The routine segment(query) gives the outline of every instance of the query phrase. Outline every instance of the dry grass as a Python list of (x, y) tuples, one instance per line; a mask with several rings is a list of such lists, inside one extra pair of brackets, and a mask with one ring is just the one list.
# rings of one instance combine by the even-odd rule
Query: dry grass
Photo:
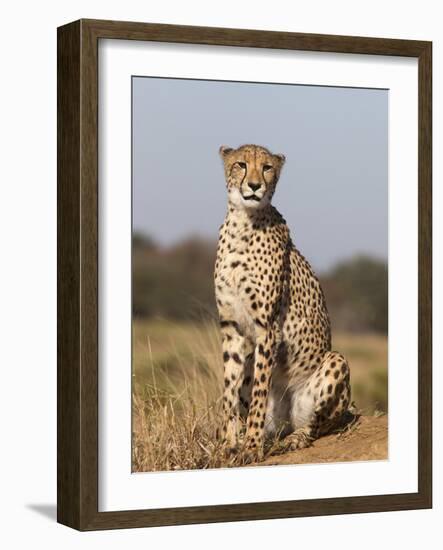
[(216, 441), (216, 433), (219, 414), (220, 383), (216, 364), (216, 354), (219, 344), (215, 330), (200, 330), (190, 325), (177, 325), (165, 322), (152, 323), (134, 323), (133, 339), (133, 470), (138, 471), (153, 471), (217, 467), (221, 465), (221, 452)]
[[(134, 327), (133, 442), (133, 471), (187, 470), (237, 466), (243, 464), (246, 459), (245, 449), (240, 449), (236, 455), (230, 455), (217, 438), (217, 433), (220, 428), (223, 367), (221, 361), (219, 330), (215, 324), (207, 323), (203, 328), (197, 325), (160, 322), (155, 324), (136, 323)], [(165, 340), (166, 333), (170, 338)]]
[[(216, 442), (214, 427), (217, 421), (217, 416), (214, 405), (210, 404), (206, 410), (197, 406), (192, 395), (186, 391), (179, 396), (166, 396), (159, 390), (153, 388), (142, 399), (139, 394), (134, 394), (133, 409), (134, 414), (133, 427), (133, 471), (152, 471), (213, 468), (221, 466), (223, 459), (222, 450)], [(177, 411), (177, 397), (188, 401), (188, 407), (181, 407), (182, 411)]]
[[(220, 422), (223, 368), (221, 359), (219, 330), (216, 324), (175, 323), (158, 319), (158, 321), (135, 321), (133, 328), (133, 471), (153, 471), (201, 469), (236, 466), (243, 463), (245, 455), (241, 450), (237, 456), (229, 456), (216, 437)], [(348, 356), (351, 364), (351, 378), (353, 382), (353, 397), (359, 407), (372, 414), (377, 409), (383, 409), (379, 402), (387, 403), (386, 389), (387, 379), (386, 357), (387, 349), (385, 339), (378, 336), (337, 335), (333, 345)], [(272, 454), (273, 443), (267, 454)]]

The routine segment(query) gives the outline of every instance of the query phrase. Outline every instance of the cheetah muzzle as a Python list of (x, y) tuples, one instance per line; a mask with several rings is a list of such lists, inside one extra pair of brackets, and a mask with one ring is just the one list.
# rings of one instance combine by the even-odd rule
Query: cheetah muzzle
[(244, 444), (251, 459), (262, 457), (265, 439), (284, 433), (283, 445), (288, 449), (299, 449), (333, 429), (347, 411), (350, 401), (350, 377), (348, 363), (342, 355), (331, 350), (330, 322), (323, 292), (311, 266), (293, 245), (286, 222), (271, 203), (285, 158), (257, 145), (244, 145), (236, 149), (221, 146), (220, 153), (223, 160), (228, 197), (228, 207), (226, 217), (220, 229), (215, 268), (215, 291), (221, 329), (224, 378), (222, 439), (230, 449), (238, 449), (241, 425), (245, 424)]

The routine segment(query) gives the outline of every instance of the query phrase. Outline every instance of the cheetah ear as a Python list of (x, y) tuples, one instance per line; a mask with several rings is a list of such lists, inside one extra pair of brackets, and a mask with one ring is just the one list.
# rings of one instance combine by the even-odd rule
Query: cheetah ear
[(280, 163), (280, 167), (282, 167), (286, 160), (286, 157), (282, 154), (275, 154), (274, 157), (276, 157)]
[(219, 149), (219, 153), (223, 160), (230, 152), (234, 151), (233, 150), (233, 148), (222, 145)]

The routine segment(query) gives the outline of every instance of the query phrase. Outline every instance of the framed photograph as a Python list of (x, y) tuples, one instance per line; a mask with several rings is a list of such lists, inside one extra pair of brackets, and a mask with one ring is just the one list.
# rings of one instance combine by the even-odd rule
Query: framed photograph
[(58, 28), (58, 522), (80, 530), (90, 530), (429, 508), (432, 504), (431, 329), (432, 322), (431, 257), (432, 46), (431, 42), (91, 20), (80, 20)]

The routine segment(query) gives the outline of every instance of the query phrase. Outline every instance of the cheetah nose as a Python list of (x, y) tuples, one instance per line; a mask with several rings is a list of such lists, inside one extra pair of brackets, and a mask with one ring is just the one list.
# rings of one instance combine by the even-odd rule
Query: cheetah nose
[(261, 184), (259, 183), (254, 183), (248, 182), (248, 185), (250, 189), (254, 192), (258, 190), (261, 186)]

